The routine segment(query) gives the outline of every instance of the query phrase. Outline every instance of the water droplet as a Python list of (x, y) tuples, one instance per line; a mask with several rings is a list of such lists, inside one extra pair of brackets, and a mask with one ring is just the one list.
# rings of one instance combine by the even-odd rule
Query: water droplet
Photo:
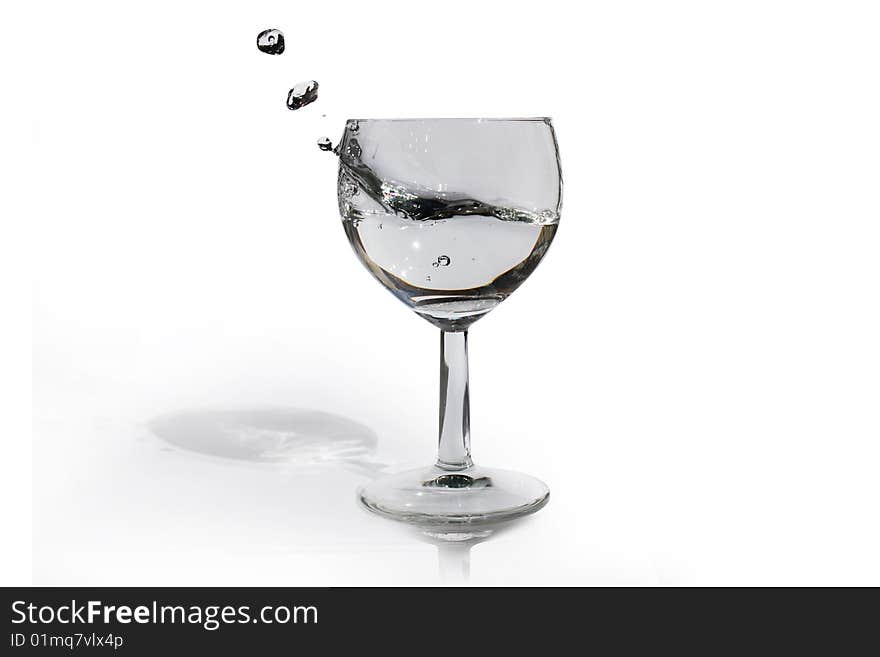
[(431, 282), (431, 278), (430, 276), (426, 276), (426, 282)]
[(283, 53), (285, 48), (285, 42), (283, 33), (279, 30), (273, 28), (262, 31), (257, 38), (257, 47), (261, 52), (272, 55), (279, 55)]
[(310, 81), (300, 82), (291, 89), (288, 95), (287, 102), (288, 109), (293, 110), (299, 109), (315, 101), (318, 96), (318, 83), (311, 79)]
[(379, 230), (382, 230), (383, 228), (383, 224), (381, 223), (380, 222), (378, 226)]
[(326, 137), (322, 137), (317, 140), (317, 145), (321, 151), (332, 151), (333, 147), (332, 143), (330, 139)]
[(449, 266), (452, 260), (446, 255), (442, 255), (431, 265), (435, 268)]

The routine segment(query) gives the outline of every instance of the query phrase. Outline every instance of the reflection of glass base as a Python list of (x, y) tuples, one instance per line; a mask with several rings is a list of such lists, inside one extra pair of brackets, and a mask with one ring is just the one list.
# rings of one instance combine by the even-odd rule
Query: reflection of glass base
[(487, 535), (495, 525), (535, 512), (544, 506), (549, 498), (549, 489), (543, 482), (528, 475), (515, 472), (473, 466), (459, 471), (448, 471), (436, 467), (411, 470), (377, 479), (359, 489), (358, 496), (361, 503), (369, 510), (385, 517), (415, 525), (434, 536), (451, 540), (460, 540)]

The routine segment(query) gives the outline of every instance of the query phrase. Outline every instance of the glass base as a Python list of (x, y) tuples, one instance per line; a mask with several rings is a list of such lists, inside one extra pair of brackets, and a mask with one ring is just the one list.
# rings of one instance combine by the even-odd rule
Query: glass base
[(532, 513), (542, 508), (549, 500), (549, 489), (543, 482), (528, 475), (515, 472), (473, 466), (462, 470), (450, 471), (435, 467), (411, 470), (380, 478), (358, 489), (358, 498), (367, 509), (381, 516), (415, 525), (434, 537), (449, 540), (464, 540), (487, 535), (495, 525)]

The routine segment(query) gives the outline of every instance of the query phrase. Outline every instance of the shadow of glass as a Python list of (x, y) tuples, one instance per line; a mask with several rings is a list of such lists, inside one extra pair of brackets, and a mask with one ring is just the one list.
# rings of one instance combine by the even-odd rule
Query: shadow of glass
[[(385, 474), (392, 467), (375, 459), (378, 437), (369, 427), (345, 417), (316, 410), (283, 408), (188, 410), (164, 414), (149, 421), (146, 426), (152, 434), (171, 448), (218, 459), (299, 468), (333, 465), (373, 478)], [(503, 523), (478, 531), (462, 529), (439, 533), (376, 518), (377, 527), (398, 525), (408, 539), (433, 544), (436, 548), (440, 581), (446, 585), (468, 585), (471, 573), (470, 558), (472, 547), (507, 532), (510, 527), (528, 524), (530, 517)], [(350, 522), (349, 510), (355, 508), (348, 490), (321, 478), (328, 492), (318, 496), (324, 505), (319, 508), (314, 505), (314, 496), (278, 495), (271, 484), (289, 486), (291, 479), (280, 484), (272, 477), (262, 477), (272, 492), (263, 497), (283, 505), (283, 512), (297, 517), (300, 521), (298, 536), (305, 523), (319, 531), (324, 523), (329, 527), (336, 527), (342, 518)]]
[(316, 410), (287, 408), (257, 408), (233, 410), (203, 410), (181, 411), (160, 416), (148, 422), (147, 427), (157, 437), (172, 446), (195, 453), (226, 459), (298, 466), (337, 464), (374, 476), (383, 472), (386, 466), (373, 458), (379, 439), (369, 427), (344, 417)]

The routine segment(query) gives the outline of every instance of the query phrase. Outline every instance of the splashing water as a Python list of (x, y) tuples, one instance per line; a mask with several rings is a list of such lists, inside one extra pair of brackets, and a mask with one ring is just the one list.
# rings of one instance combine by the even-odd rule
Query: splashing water
[(364, 161), (363, 126), (354, 135), (350, 127), (335, 149), (341, 160), (338, 175), (338, 202), (346, 234), (359, 257), (378, 280), (408, 306), (443, 330), (462, 330), (498, 305), (524, 281), (542, 259), (554, 237), (559, 216), (559, 208), (525, 208), (508, 204), (500, 205), (453, 190), (440, 191), (386, 175), (371, 160)]
[(318, 96), (318, 83), (313, 80), (301, 82), (294, 86), (289, 92), (287, 100), (287, 107), (291, 110), (297, 110), (317, 100)]
[(283, 33), (279, 29), (270, 28), (259, 33), (257, 40), (257, 47), (261, 52), (272, 55), (279, 55), (283, 53), (285, 48), (285, 41)]

